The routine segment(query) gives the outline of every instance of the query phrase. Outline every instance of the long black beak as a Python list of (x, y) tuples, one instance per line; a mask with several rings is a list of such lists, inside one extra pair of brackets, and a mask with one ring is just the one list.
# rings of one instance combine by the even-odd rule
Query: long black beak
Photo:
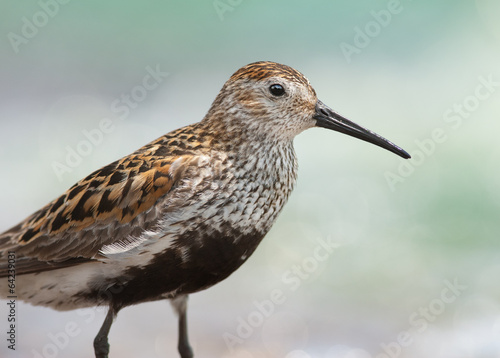
[(333, 130), (358, 138), (388, 150), (406, 159), (410, 159), (410, 155), (404, 150), (393, 143), (375, 133), (356, 124), (333, 111), (333, 110), (318, 100), (315, 114), (312, 118), (317, 119), (316, 126)]

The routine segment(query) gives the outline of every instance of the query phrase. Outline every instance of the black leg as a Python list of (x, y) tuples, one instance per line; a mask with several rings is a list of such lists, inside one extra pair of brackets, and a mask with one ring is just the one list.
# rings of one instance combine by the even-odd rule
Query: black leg
[(111, 325), (117, 313), (112, 307), (110, 307), (106, 317), (103, 324), (94, 340), (94, 349), (96, 358), (108, 358), (109, 351), (108, 334), (110, 330)]
[(180, 354), (181, 358), (193, 358), (193, 352), (191, 347), (189, 343), (187, 327), (187, 317), (186, 313), (187, 309), (187, 295), (183, 295), (175, 298), (170, 301), (175, 310), (178, 315), (178, 350)]

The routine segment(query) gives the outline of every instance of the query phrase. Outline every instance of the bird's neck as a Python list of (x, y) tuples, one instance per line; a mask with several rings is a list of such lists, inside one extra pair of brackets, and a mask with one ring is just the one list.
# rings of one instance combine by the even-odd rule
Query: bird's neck
[(241, 126), (225, 126), (219, 123), (215, 129), (212, 123), (200, 122), (200, 126), (205, 128), (204, 134), (211, 139), (205, 142), (210, 143), (211, 149), (218, 149), (231, 154), (235, 157), (241, 159), (254, 157), (258, 158), (262, 158), (278, 166), (286, 166), (288, 170), (294, 171), (296, 166), (296, 161), (295, 152), (293, 146), (293, 140), (279, 137), (266, 133), (259, 134), (247, 127)]

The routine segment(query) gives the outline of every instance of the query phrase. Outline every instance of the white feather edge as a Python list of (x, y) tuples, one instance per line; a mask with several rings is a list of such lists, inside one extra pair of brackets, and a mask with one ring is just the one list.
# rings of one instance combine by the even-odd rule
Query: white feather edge
[(146, 231), (138, 237), (129, 236), (125, 239), (108, 245), (105, 245), (98, 251), (103, 255), (109, 258), (117, 258), (116, 254), (117, 255), (123, 256), (128, 253), (132, 250), (139, 247), (145, 242), (158, 235), (158, 232), (154, 231)]

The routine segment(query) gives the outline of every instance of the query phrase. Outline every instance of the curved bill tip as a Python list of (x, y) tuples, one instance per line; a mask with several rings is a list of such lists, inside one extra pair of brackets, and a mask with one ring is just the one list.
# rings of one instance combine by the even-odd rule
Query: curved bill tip
[(371, 131), (362, 127), (340, 115), (318, 100), (315, 113), (313, 117), (317, 121), (316, 126), (334, 130), (349, 135), (376, 145), (394, 153), (405, 159), (411, 158), (411, 156), (404, 150), (390, 141)]

